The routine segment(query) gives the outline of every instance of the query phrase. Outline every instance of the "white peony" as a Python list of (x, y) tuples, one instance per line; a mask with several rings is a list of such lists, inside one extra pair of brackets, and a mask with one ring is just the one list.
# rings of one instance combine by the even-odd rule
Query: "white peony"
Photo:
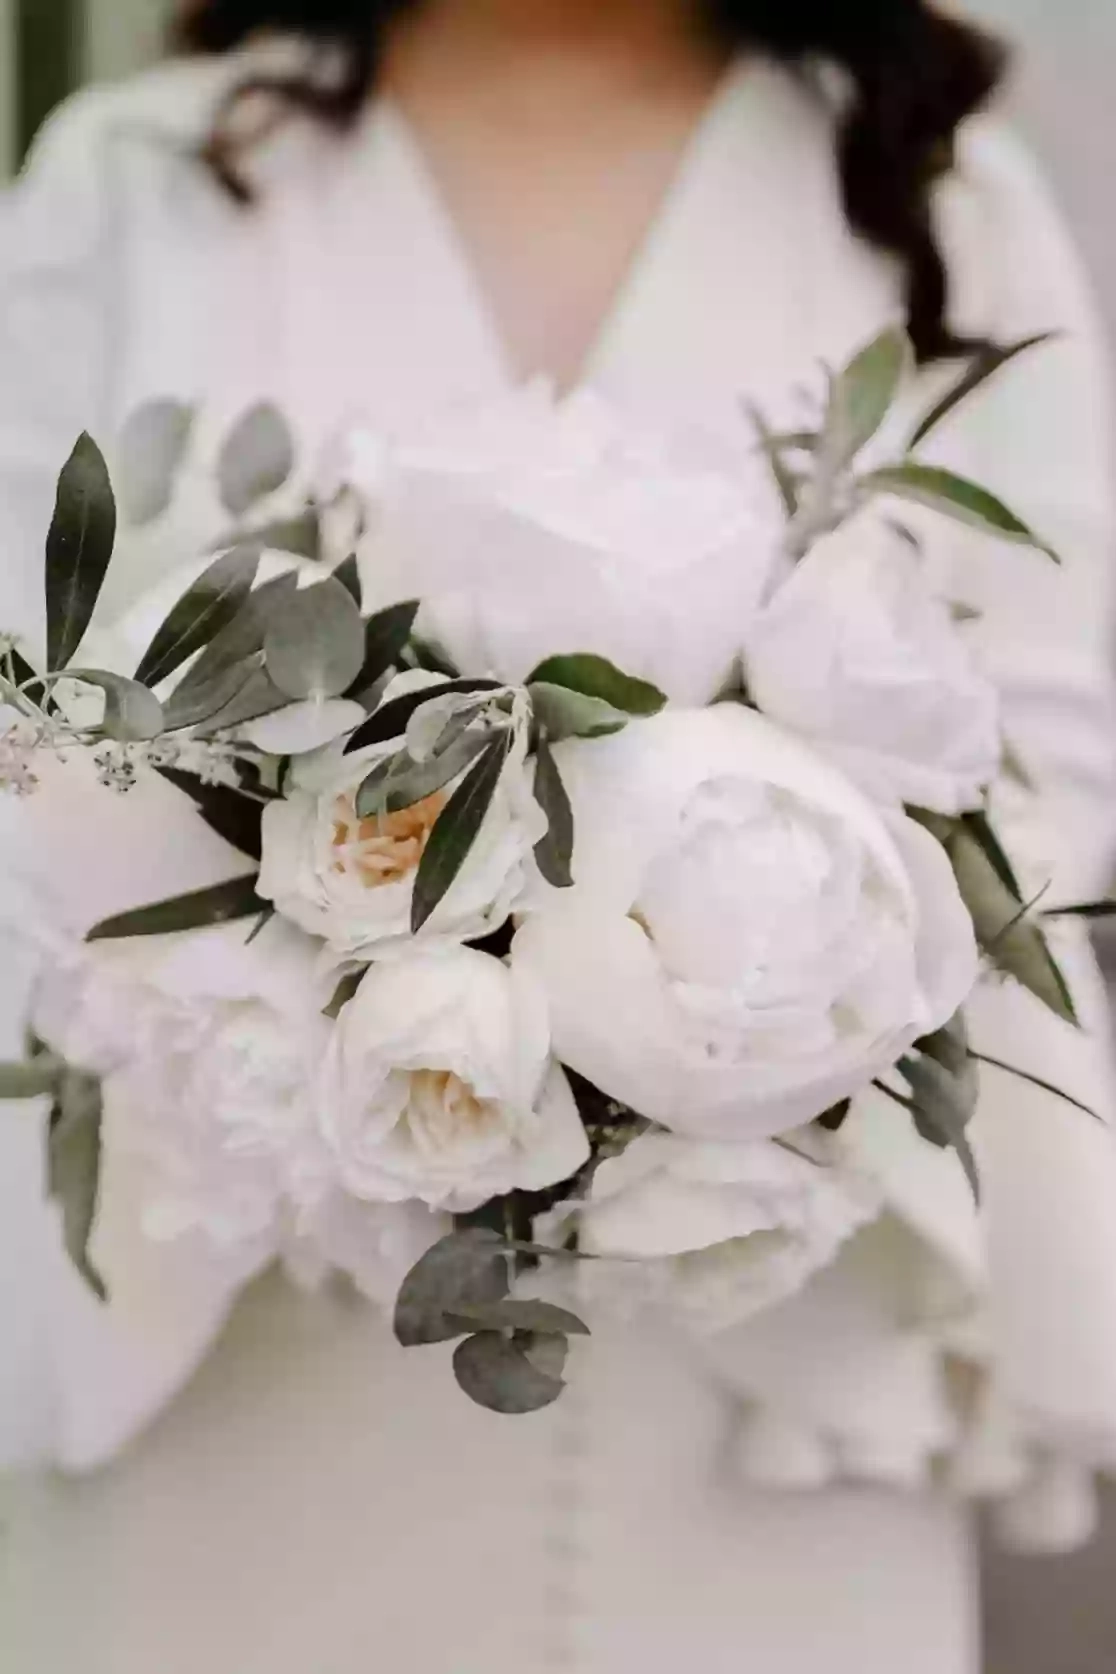
[(320, 1172), (318, 1140), (312, 1118), (312, 1087), (329, 1038), (314, 943), (277, 920), (249, 944), (247, 926), (234, 923), (174, 936), (97, 944), (44, 979), (33, 1022), (44, 1039), (70, 1061), (104, 1076), (106, 1130), (110, 1141), (145, 1158), (150, 1191), (142, 1222), (150, 1236), (168, 1240), (199, 1231), (215, 1243), (275, 1253), (289, 1187), (309, 1171)]
[(873, 796), (953, 814), (979, 805), (985, 789), (997, 775), (1002, 753), (998, 693), (981, 672), (947, 605), (928, 585), (919, 551), (880, 511), (866, 510), (818, 543), (750, 626), (745, 636), (745, 668), (749, 691), (762, 712), (814, 740)]
[(320, 1080), (317, 1097), (318, 1119), (342, 1189), (360, 1199), (394, 1201), (417, 1198), (432, 1206), (457, 1211), (473, 1210), (491, 1197), (517, 1188), (540, 1189), (572, 1176), (588, 1159), (589, 1144), (566, 1078), (551, 1055), (545, 1005), (531, 979), (483, 953), (464, 948), (440, 948), (372, 967), (339, 1017)]
[(914, 1040), (945, 1023), (968, 996), (978, 975), (973, 931), (942, 848), (903, 815), (885, 816), (806, 745), (751, 710), (725, 703), (703, 711), (669, 711), (606, 740), (565, 742), (556, 751), (576, 820), (575, 887), (561, 894), (540, 888), (540, 910), (528, 917), (516, 936), (512, 962), (538, 979), (547, 993), (557, 1056), (609, 1095), (678, 1132), (739, 1140), (765, 1137), (803, 1124), (867, 1084), (896, 1061)]
[(700, 1329), (724, 1329), (796, 1292), (815, 1271), (829, 1264), (841, 1244), (879, 1211), (879, 1195), (853, 1171), (789, 1151), (771, 1140), (741, 1143), (693, 1140), (654, 1131), (634, 1141), (621, 1156), (603, 1162), (595, 1172), (590, 1195), (578, 1212), (579, 1247), (588, 1254), (626, 1259), (585, 1269), (590, 1285), (616, 1284), (638, 1296), (677, 1307)]
[[(410, 927), (414, 881), (431, 831), (452, 793), (456, 781), (401, 812), (361, 818), (356, 813), (356, 792), (376, 764), (400, 750), (402, 738), (345, 755), (342, 742), (301, 758), (293, 765), (285, 797), (265, 808), (259, 894), (305, 931), (323, 938), (337, 958), (366, 958), (407, 951), (414, 945)], [(512, 745), (500, 785), (462, 870), (418, 937), (420, 942), (477, 940), (499, 928), (520, 899), (532, 850), (546, 830), (546, 821), (533, 797), (526, 761), (526, 739), (521, 734)], [(402, 694), (415, 677), (403, 676), (388, 689), (386, 700)], [(438, 681), (430, 686), (436, 702)]]
[(597, 396), (585, 392), (558, 404), (538, 384), (480, 409), (461, 411), (409, 445), (391, 445), (373, 436), (350, 438), (347, 467), (373, 508), (361, 558), (366, 600), (422, 597), (425, 627), (464, 672), (520, 682), (547, 656), (582, 651), (605, 655), (630, 674), (651, 680), (675, 700), (700, 704), (715, 696), (736, 664), (740, 641), (770, 580), (783, 529), (771, 506), (767, 477), (747, 454), (727, 460), (711, 449), (689, 449), (629, 425)]

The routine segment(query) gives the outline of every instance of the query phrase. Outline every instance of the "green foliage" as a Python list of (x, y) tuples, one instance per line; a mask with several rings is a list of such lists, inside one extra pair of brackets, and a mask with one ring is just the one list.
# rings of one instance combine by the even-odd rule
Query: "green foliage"
[(1052, 340), (1056, 333), (1043, 332), (1005, 346), (993, 344), (979, 350), (962, 376), (921, 420), (912, 435), (908, 447), (912, 450), (925, 440), (938, 425), (1001, 369), (1023, 353)]
[(915, 1053), (904, 1058), (897, 1068), (910, 1086), (910, 1106), (917, 1130), (924, 1139), (943, 1148), (952, 1148), (957, 1154), (977, 1201), (980, 1197), (980, 1181), (967, 1130), (977, 1109), (979, 1094), (979, 1074), (970, 1050), (964, 1018), (960, 1012), (947, 1027), (917, 1043)]
[(617, 733), (629, 724), (632, 714), (599, 697), (544, 681), (535, 681), (528, 688), (535, 720), (552, 742), (557, 743), (569, 738), (597, 738)]
[(473, 1227), (447, 1235), (426, 1253), (405, 1278), (395, 1306), (394, 1329), (397, 1340), (406, 1348), (449, 1341), (462, 1335), (462, 1327), (453, 1322), (463, 1309), (502, 1302), (510, 1291), (510, 1256), (502, 1235), (485, 1227)]
[(664, 694), (652, 684), (625, 674), (606, 658), (588, 653), (577, 653), (548, 658), (531, 673), (526, 683), (531, 688), (541, 685), (557, 687), (597, 700), (629, 717), (654, 715), (664, 708), (667, 700)]
[(101, 728), (106, 737), (120, 742), (140, 742), (156, 738), (163, 732), (165, 724), (163, 706), (148, 688), (131, 679), (106, 671), (83, 669), (67, 669), (66, 677), (101, 690), (106, 698)]
[(91, 1259), (89, 1249), (96, 1214), (100, 1177), (103, 1103), (100, 1083), (96, 1079), (68, 1069), (61, 1079), (49, 1126), (47, 1148), (48, 1193), (61, 1209), (66, 1250), (75, 1267), (99, 1300), (107, 1300), (106, 1288)]
[(510, 733), (504, 733), (490, 742), (455, 791), (430, 832), (414, 881), (411, 916), (411, 932), (416, 934), (422, 929), (456, 880), (479, 833), (494, 798), (506, 764), (511, 744)]
[(988, 490), (948, 470), (909, 460), (876, 470), (860, 480), (860, 489), (869, 494), (884, 494), (922, 505), (988, 534), (1036, 548), (1057, 563), (1060, 558), (1021, 519)]
[(880, 429), (900, 389), (903, 378), (911, 363), (911, 350), (906, 334), (897, 327), (885, 331), (859, 352), (844, 370), (833, 379), (819, 449), (819, 470), (825, 476), (845, 470)]
[(293, 701), (320, 701), (344, 695), (360, 674), (364, 660), (365, 632), (359, 609), (344, 586), (330, 577), (312, 586), (287, 593), (270, 611), (263, 640), (267, 673), (273, 684)]
[(535, 847), (535, 857), (545, 881), (560, 890), (573, 885), (572, 864), (575, 832), (573, 812), (568, 794), (545, 732), (537, 741), (534, 794), (548, 821), (548, 831)]
[[(565, 1386), (562, 1377), (540, 1367), (531, 1352), (535, 1345), (534, 1338), (515, 1335), (510, 1338), (496, 1332), (487, 1332), (464, 1339), (456, 1349), (453, 1362), (455, 1375), (461, 1388), (479, 1406), (501, 1414), (524, 1414), (541, 1410), (553, 1404), (560, 1396)], [(564, 1364), (565, 1337), (551, 1339), (559, 1349)]]
[(433, 700), (455, 693), (478, 693), (500, 691), (500, 682), (486, 679), (456, 679), (437, 686), (430, 686), (411, 692), (380, 705), (354, 733), (345, 747), (345, 754), (351, 754), (375, 744), (386, 743), (404, 736), (411, 720), (418, 710)]
[(262, 499), (282, 488), (293, 472), (295, 463), (294, 442), (285, 418), (273, 404), (265, 402), (254, 406), (241, 417), (225, 440), (218, 463), (218, 487), (222, 503), (233, 516), (241, 517)]
[(119, 497), (125, 519), (136, 528), (152, 523), (167, 512), (172, 502), (176, 478), (184, 460), (194, 428), (195, 412), (193, 407), (171, 399), (154, 399), (133, 410), (123, 425), (117, 447)]
[(178, 933), (258, 916), (268, 905), (255, 892), (257, 877), (253, 875), (175, 897), (107, 919), (90, 931), (87, 940), (91, 942)]
[(259, 549), (252, 546), (237, 546), (216, 559), (179, 600), (160, 627), (136, 670), (135, 679), (148, 687), (156, 686), (172, 674), (191, 656), (201, 650), (234, 620), (247, 599), (256, 577), (260, 559)]
[(83, 432), (59, 478), (55, 509), (46, 545), (45, 568), (48, 671), (55, 672), (65, 669), (78, 649), (92, 618), (114, 549), (116, 528), (116, 504), (105, 459), (93, 439)]

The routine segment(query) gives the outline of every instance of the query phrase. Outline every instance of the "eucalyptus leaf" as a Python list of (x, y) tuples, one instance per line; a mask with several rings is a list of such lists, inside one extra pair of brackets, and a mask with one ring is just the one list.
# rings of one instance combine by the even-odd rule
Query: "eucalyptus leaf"
[(573, 809), (556, 760), (545, 733), (537, 742), (534, 795), (548, 822), (547, 831), (537, 844), (534, 852), (541, 873), (546, 882), (558, 889), (571, 888), (573, 883), (572, 864), (575, 834)]
[(522, 1414), (538, 1411), (553, 1404), (565, 1389), (564, 1381), (538, 1369), (521, 1345), (497, 1333), (487, 1332), (464, 1339), (454, 1353), (454, 1373), (461, 1388), (478, 1406), (502, 1414)]
[(1001, 369), (1022, 353), (1052, 340), (1058, 334), (1050, 332), (1043, 332), (1008, 345), (991, 344), (980, 350), (962, 376), (933, 407), (920, 422), (911, 437), (909, 446), (912, 451), (948, 416), (963, 402)]
[(135, 679), (146, 686), (156, 686), (176, 671), (184, 661), (207, 645), (234, 619), (249, 595), (257, 573), (260, 559), (259, 549), (252, 546), (238, 546), (217, 558), (179, 600), (157, 632), (136, 671)]
[(103, 1104), (100, 1082), (91, 1077), (67, 1070), (59, 1088), (48, 1131), (47, 1152), (48, 1194), (61, 1207), (65, 1246), (70, 1259), (95, 1295), (103, 1301), (107, 1299), (106, 1288), (90, 1257), (89, 1248), (97, 1211), (100, 1177)]
[(423, 801), (448, 785), (470, 766), (491, 741), (491, 734), (483, 730), (461, 735), (438, 755), (422, 763), (417, 763), (402, 754), (379, 766), (362, 784), (357, 793), (356, 810), (360, 819), (401, 812)]
[(975, 1157), (968, 1139), (967, 1129), (975, 1109), (975, 1097), (970, 1100), (968, 1084), (963, 1082), (932, 1056), (905, 1057), (899, 1064), (899, 1070), (910, 1086), (914, 1120), (920, 1136), (937, 1146), (955, 1149), (977, 1202), (982, 1195)]
[(985, 488), (943, 468), (908, 460), (901, 464), (875, 470), (861, 480), (860, 489), (872, 494), (885, 494), (925, 506), (988, 534), (1033, 547), (1059, 563), (1058, 555), (1047, 545), (999, 499)]
[(83, 432), (59, 478), (55, 509), (46, 545), (45, 564), (48, 669), (53, 673), (65, 668), (76, 653), (92, 618), (114, 549), (116, 529), (116, 504), (105, 459), (93, 439)]
[(289, 595), (273, 612), (265, 637), (265, 655), (268, 674), (275, 684), (294, 700), (321, 700), (343, 696), (360, 674), (364, 655), (364, 628), (357, 605), (342, 584), (330, 578)]
[(118, 478), (121, 504), (126, 520), (137, 528), (152, 523), (167, 512), (172, 502), (176, 476), (183, 463), (194, 427), (195, 408), (172, 399), (156, 399), (145, 403), (131, 413), (122, 427), (117, 446)]
[(322, 558), (322, 538), (321, 513), (316, 506), (310, 505), (293, 517), (276, 519), (247, 528), (228, 532), (217, 545), (224, 547), (234, 544), (252, 544), (261, 548), (317, 562)]
[(350, 754), (375, 744), (390, 742), (404, 737), (411, 719), (418, 709), (435, 698), (446, 696), (453, 692), (488, 692), (501, 690), (500, 683), (486, 679), (458, 679), (435, 686), (429, 686), (408, 693), (381, 705), (353, 735), (346, 746), (345, 753)]
[(528, 687), (535, 719), (553, 743), (570, 738), (597, 738), (617, 733), (629, 724), (632, 716), (602, 699), (562, 686), (540, 681)]
[(295, 462), (294, 442), (285, 418), (273, 404), (265, 402), (254, 406), (239, 419), (225, 440), (218, 463), (218, 485), (222, 503), (231, 514), (240, 518), (255, 504), (284, 486), (293, 471)]
[(54, 1094), (58, 1088), (65, 1067), (50, 1054), (44, 1054), (20, 1063), (0, 1063), (0, 1100), (21, 1101), (35, 1099), (47, 1094)]
[(181, 727), (199, 724), (232, 701), (260, 662), (268, 627), (273, 615), (298, 588), (298, 575), (290, 570), (251, 591), (233, 618), (206, 646), (179, 683), (166, 705), (169, 726)]
[(658, 713), (666, 704), (666, 696), (651, 683), (627, 675), (606, 658), (591, 653), (577, 653), (548, 658), (531, 673), (526, 683), (530, 688), (539, 684), (556, 686), (596, 699), (629, 716), (650, 716)]
[(196, 724), (207, 734), (214, 734), (246, 726), (251, 723), (273, 715), (291, 706), (291, 699), (273, 683), (261, 657), (246, 668), (246, 676), (235, 691), (229, 694), (226, 702)]
[(91, 942), (172, 934), (254, 917), (265, 911), (268, 904), (256, 894), (257, 875), (251, 875), (175, 897), (107, 919), (90, 931), (86, 939)]
[(411, 931), (417, 935), (440, 904), (458, 876), (479, 834), (502, 777), (511, 745), (511, 735), (507, 733), (490, 742), (456, 789), (431, 830), (414, 880), (411, 913)]
[(544, 1301), (532, 1299), (510, 1299), (491, 1302), (460, 1305), (455, 1310), (455, 1316), (463, 1320), (469, 1330), (508, 1330), (534, 1333), (589, 1336), (589, 1328), (579, 1317), (568, 1310)]
[(911, 358), (909, 339), (901, 329), (892, 328), (885, 331), (860, 351), (832, 383), (820, 451), (824, 471), (831, 475), (844, 470), (877, 433), (895, 400)]
[(546, 1332), (517, 1332), (514, 1341), (535, 1368), (552, 1379), (563, 1381), (569, 1353), (569, 1340), (565, 1334)]
[(156, 738), (164, 731), (165, 721), (163, 706), (149, 689), (136, 681), (107, 671), (84, 669), (67, 669), (67, 677), (98, 689), (104, 693), (105, 703), (101, 727), (105, 737), (122, 742), (140, 742)]
[(448, 1235), (432, 1247), (409, 1272), (402, 1286), (395, 1306), (394, 1329), (397, 1340), (406, 1347), (450, 1341), (462, 1334), (461, 1327), (453, 1324), (450, 1317), (461, 1308), (503, 1301), (510, 1288), (510, 1261), (507, 1247), (499, 1233), (483, 1227), (474, 1227)]
[(190, 798), (201, 817), (212, 830), (250, 859), (259, 860), (262, 854), (262, 818), (265, 804), (227, 785), (206, 783), (198, 775), (170, 767), (158, 769), (163, 777)]

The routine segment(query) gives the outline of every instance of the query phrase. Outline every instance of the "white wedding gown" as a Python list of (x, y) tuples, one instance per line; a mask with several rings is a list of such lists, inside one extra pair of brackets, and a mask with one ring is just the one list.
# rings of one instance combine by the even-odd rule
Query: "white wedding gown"
[[(19, 1674), (396, 1674), (738, 1674), (973, 1674), (978, 1658), (969, 1517), (953, 1489), (998, 1494), (1018, 1534), (1057, 1545), (1084, 1533), (1090, 1468), (1116, 1465), (1116, 1159), (1104, 1127), (1016, 1081), (990, 1073), (976, 1132), (988, 1197), (978, 1223), (954, 1164), (889, 1123), (891, 1212), (800, 1298), (705, 1357), (652, 1321), (599, 1335), (578, 1355), (567, 1399), (532, 1419), (496, 1419), (460, 1397), (441, 1350), (401, 1352), (372, 1308), (265, 1278), (241, 1300), (207, 1360), (234, 1296), (171, 1254), (123, 1245), (102, 1255), (115, 1269), (112, 1308), (100, 1311), (65, 1267), (53, 1221), (38, 1205), (39, 1137), (27, 1107), (0, 1109), (0, 1451), (18, 1470), (4, 1490), (0, 1561), (0, 1665)], [(248, 215), (223, 200), (191, 155), (227, 67), (171, 67), (123, 89), (84, 94), (53, 121), (0, 220), (0, 621), (33, 625), (54, 476), (82, 425), (107, 438), (138, 400), (164, 393), (204, 400), (209, 431), (261, 395), (279, 400), (312, 452), (349, 412), (398, 427), (445, 403), (501, 390), (511, 375), (464, 254), (400, 115), (381, 104), (345, 144), (293, 124), (260, 159), (261, 205)], [(1027, 161), (993, 124), (973, 124), (940, 205), (962, 323), (1006, 338), (1058, 327), (1063, 339), (1015, 367), (939, 444), (942, 458), (1000, 490), (1065, 552), (1065, 567), (958, 532), (941, 585), (983, 613), (976, 631), (1005, 695), (1011, 739), (1041, 791), (1038, 810), (1015, 820), (1016, 847), (1053, 855), (1061, 901), (1105, 889), (1114, 805), (1108, 652), (1113, 600), (1103, 359), (1077, 267)], [(793, 422), (793, 395), (897, 312), (893, 267), (847, 234), (838, 205), (830, 116), (805, 87), (764, 64), (741, 64), (711, 106), (591, 356), (586, 378), (655, 417), (735, 425), (742, 392)], [(1012, 990), (990, 991), (978, 1016), (978, 1045), (1110, 1110), (1103, 995), (1086, 949), (1066, 948), (1088, 1027), (1077, 1035)], [(182, 555), (184, 532), (126, 546), (111, 588), (116, 608)], [(18, 1051), (24, 972), (16, 946), (4, 947), (1, 1052)]]

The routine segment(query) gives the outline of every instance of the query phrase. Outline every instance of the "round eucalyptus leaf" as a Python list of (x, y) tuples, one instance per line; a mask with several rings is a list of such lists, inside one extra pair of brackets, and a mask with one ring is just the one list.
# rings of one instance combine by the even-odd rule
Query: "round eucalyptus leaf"
[(254, 406), (239, 419), (225, 440), (218, 463), (218, 484), (222, 503), (233, 516), (242, 516), (257, 502), (282, 487), (291, 475), (295, 464), (294, 442), (288, 425), (282, 414), (273, 404), (265, 402)]
[(264, 644), (268, 674), (276, 686), (294, 700), (340, 698), (355, 682), (364, 663), (364, 625), (354, 600), (344, 586), (331, 578), (307, 588), (298, 590), (285, 597), (270, 616)]
[(553, 1404), (565, 1389), (563, 1380), (539, 1368), (521, 1343), (494, 1332), (487, 1332), (466, 1338), (454, 1352), (454, 1372), (460, 1386), (475, 1403), (491, 1411), (503, 1414), (524, 1414), (541, 1410)]
[(497, 1232), (484, 1228), (473, 1228), (448, 1235), (432, 1247), (406, 1276), (395, 1306), (394, 1329), (398, 1341), (406, 1347), (448, 1341), (461, 1335), (463, 1327), (451, 1321), (458, 1308), (496, 1303), (506, 1297), (510, 1287), (509, 1258), (504, 1241)]

